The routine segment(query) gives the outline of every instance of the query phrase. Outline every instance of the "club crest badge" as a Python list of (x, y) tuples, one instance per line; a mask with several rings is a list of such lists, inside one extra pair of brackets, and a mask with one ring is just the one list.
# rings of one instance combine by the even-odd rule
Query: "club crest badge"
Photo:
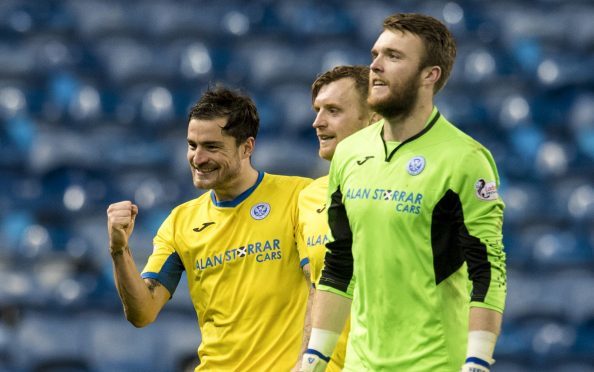
[(258, 203), (251, 208), (250, 213), (252, 217), (256, 220), (261, 220), (268, 216), (270, 212), (271, 208), (269, 204), (267, 203)]
[(495, 181), (488, 182), (483, 179), (479, 179), (474, 185), (476, 192), (476, 196), (481, 200), (490, 201), (497, 200), (499, 197)]
[(415, 176), (419, 174), (424, 170), (425, 166), (425, 158), (422, 156), (418, 156), (414, 157), (409, 161), (407, 166), (407, 170), (410, 175)]

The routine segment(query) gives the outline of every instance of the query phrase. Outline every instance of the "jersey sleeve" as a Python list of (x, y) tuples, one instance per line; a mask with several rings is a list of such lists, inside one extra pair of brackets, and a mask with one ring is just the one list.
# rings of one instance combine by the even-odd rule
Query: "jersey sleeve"
[(175, 249), (174, 238), (174, 216), (172, 212), (162, 224), (153, 240), (153, 253), (150, 255), (141, 275), (144, 278), (154, 279), (160, 282), (169, 292), (172, 297), (182, 275), (184, 268), (183, 264), (178, 254)]
[[(318, 287), (318, 289), (334, 293), (352, 299), (353, 293), (353, 278), (352, 233), (343, 199), (341, 187), (341, 162), (336, 152), (331, 164), (329, 177), (328, 198), (328, 223), (330, 230), (329, 242), (326, 244), (327, 250), (324, 260), (324, 265)], [(337, 150), (341, 147), (339, 143)]]
[(295, 195), (291, 200), (292, 209), (293, 227), (293, 231), (295, 238), (295, 243), (299, 256), (299, 263), (301, 267), (305, 266), (309, 261), (309, 255), (304, 241), (303, 240), (303, 227), (300, 222), (299, 211), (299, 197), (304, 189), (313, 181), (311, 178), (299, 177), (294, 177), (295, 181)]
[(458, 186), (462, 209), (465, 231), (460, 233), (460, 241), (462, 241), (464, 257), (467, 264), (469, 277), (472, 282), (471, 306), (487, 308), (500, 312), (504, 311), (506, 292), (506, 275), (505, 254), (503, 250), (502, 231), (504, 203), (497, 191), (500, 185), (496, 166), (491, 154), (485, 148), (479, 148), (466, 156), (462, 161), (461, 178)]
[(304, 235), (303, 227), (304, 219), (301, 214), (303, 210), (301, 203), (302, 196), (303, 190), (301, 190), (298, 200), (297, 205), (297, 216), (295, 230), (296, 242), (299, 255), (300, 266), (302, 267), (310, 262), (309, 254), (305, 240)]

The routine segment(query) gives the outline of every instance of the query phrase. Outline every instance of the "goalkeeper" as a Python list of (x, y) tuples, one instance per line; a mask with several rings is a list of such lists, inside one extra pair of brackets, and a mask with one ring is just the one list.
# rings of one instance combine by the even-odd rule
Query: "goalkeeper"
[(329, 178), (328, 213), (331, 236), (312, 311), (312, 335), (302, 365), (302, 370), (321, 370), (349, 313), (351, 320), (344, 371), (351, 371), (488, 371), (493, 361), (493, 352), (500, 327), (506, 292), (505, 256), (502, 245), (502, 222), (504, 205), (498, 194), (499, 179), (492, 156), (484, 147), (451, 124), (433, 105), (433, 95), (444, 86), (452, 68), (456, 52), (455, 42), (446, 27), (434, 18), (418, 14), (395, 14), (384, 19), (384, 28), (373, 47), (368, 101), (370, 108), (382, 116), (383, 120), (353, 134), (338, 145), (332, 160)]

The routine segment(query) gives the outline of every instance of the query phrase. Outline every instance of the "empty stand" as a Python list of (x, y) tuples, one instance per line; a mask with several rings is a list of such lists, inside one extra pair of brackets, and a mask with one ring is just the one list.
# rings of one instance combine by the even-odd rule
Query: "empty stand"
[(370, 50), (385, 16), (398, 11), (427, 13), (445, 21), (456, 37), (459, 52), (449, 83), (436, 97), (436, 106), (451, 121), (489, 148), (498, 164), (502, 196), (505, 202), (504, 244), (508, 259), (508, 296), (503, 332), (496, 349), (494, 371), (594, 371), (594, 94), (594, 3), (586, 0), (556, 1), (403, 1), (273, 1), (57, 0), (45, 1), (3, 0), (0, 4), (0, 284), (0, 371), (174, 371), (196, 363), (200, 336), (185, 277), (156, 323), (140, 330), (126, 323), (114, 285), (105, 226), (105, 210), (110, 202), (130, 199), (141, 207), (131, 245), (140, 270), (152, 251), (152, 237), (173, 207), (202, 193), (193, 188), (186, 158), (187, 112), (207, 86), (220, 82), (240, 88), (255, 98), (262, 124), (252, 162), (260, 171), (316, 177), (327, 173), (328, 163), (318, 158), (309, 87), (318, 74), (338, 64), (370, 64)]

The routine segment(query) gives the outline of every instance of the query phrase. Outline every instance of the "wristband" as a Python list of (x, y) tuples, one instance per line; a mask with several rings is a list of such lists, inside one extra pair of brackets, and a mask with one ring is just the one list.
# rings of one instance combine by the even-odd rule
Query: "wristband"
[[(492, 357), (497, 339), (497, 335), (491, 332), (485, 331), (471, 331), (468, 333), (467, 360), (473, 358), (485, 362), (488, 364), (487, 368), (494, 363), (494, 359)], [(480, 365), (474, 359), (472, 362)]]
[(474, 357), (468, 357), (465, 362), (466, 363), (471, 363), (476, 364), (480, 366), (484, 367), (488, 369), (490, 368), (490, 363), (482, 359)]
[(317, 350), (308, 348), (308, 349), (305, 350), (304, 354), (311, 354), (316, 356), (327, 363), (330, 361), (330, 356), (327, 356), (323, 354)]
[(340, 334), (336, 332), (318, 328), (312, 328), (309, 342), (308, 349), (317, 351), (325, 357), (327, 356), (331, 356), (338, 341)]

